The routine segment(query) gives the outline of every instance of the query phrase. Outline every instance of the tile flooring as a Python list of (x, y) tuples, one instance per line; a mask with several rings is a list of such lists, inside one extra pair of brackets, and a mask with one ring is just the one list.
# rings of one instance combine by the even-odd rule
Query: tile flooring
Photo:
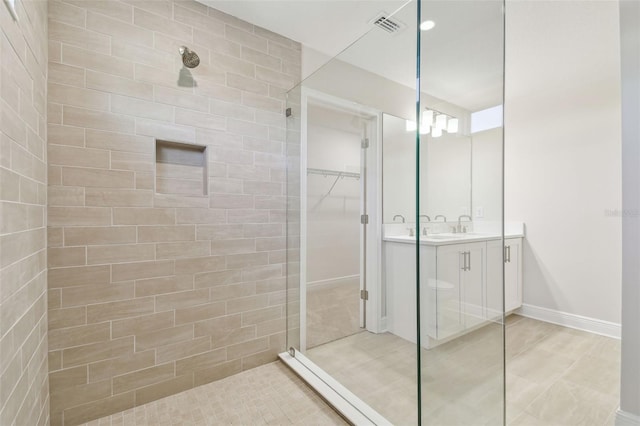
[[(620, 341), (513, 315), (508, 318), (506, 332), (507, 425), (520, 426), (613, 425), (618, 402)], [(341, 425), (346, 423), (282, 364), (273, 363), (121, 413), (89, 423), (89, 425), (198, 425), (231, 424), (254, 425), (260, 424)], [(422, 350), (423, 425), (501, 425), (502, 383), (501, 327), (491, 324), (429, 351)], [(416, 424), (416, 351), (414, 345), (393, 335), (362, 332), (312, 349), (306, 355), (395, 424), (402, 425)]]

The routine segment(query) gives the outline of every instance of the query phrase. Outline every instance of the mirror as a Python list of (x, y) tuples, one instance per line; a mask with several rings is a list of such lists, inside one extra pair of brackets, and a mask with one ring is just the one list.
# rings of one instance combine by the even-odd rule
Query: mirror
[[(443, 132), (441, 136), (421, 135), (422, 142), (420, 160), (420, 190), (421, 204), (426, 208), (419, 213), (429, 215), (433, 222), (436, 215), (444, 215), (448, 221), (456, 221), (460, 215), (470, 214), (472, 193), (471, 174), (472, 170), (471, 137), (463, 134)], [(393, 223), (394, 215), (402, 215), (408, 224), (415, 222), (415, 130), (408, 131), (405, 119), (383, 113), (383, 223)]]

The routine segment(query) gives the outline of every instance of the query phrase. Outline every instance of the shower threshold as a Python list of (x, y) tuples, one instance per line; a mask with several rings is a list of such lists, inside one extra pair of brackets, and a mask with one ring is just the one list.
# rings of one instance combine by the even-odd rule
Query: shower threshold
[(363, 401), (300, 352), (291, 349), (294, 355), (293, 357), (290, 352), (284, 352), (279, 354), (279, 359), (301, 378), (341, 415), (352, 424), (360, 426), (363, 425), (392, 426), (392, 423)]

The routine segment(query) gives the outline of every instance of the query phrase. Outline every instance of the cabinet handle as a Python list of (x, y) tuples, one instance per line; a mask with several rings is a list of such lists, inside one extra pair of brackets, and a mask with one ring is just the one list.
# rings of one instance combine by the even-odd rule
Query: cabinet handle
[(504, 263), (510, 263), (511, 261), (511, 247), (509, 246), (504, 246)]
[[(466, 252), (459, 252), (459, 255), (462, 256), (461, 259), (462, 266), (460, 268), (462, 271), (466, 271)], [(459, 259), (460, 261), (460, 258)]]
[(508, 260), (509, 263), (511, 263), (511, 246), (507, 246)]
[(465, 252), (467, 253), (467, 271), (471, 271), (471, 267), (470, 260), (471, 252), (469, 251)]

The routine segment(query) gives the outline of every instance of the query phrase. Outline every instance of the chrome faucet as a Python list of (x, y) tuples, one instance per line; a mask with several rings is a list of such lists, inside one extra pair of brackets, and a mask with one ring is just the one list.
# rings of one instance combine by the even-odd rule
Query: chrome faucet
[(463, 228), (461, 224), (461, 220), (466, 217), (469, 221), (473, 221), (472, 220), (471, 216), (467, 215), (460, 215), (458, 219), (457, 231), (460, 232), (466, 232), (466, 227)]
[(393, 217), (393, 219), (394, 223), (397, 218), (401, 218), (402, 219), (402, 223), (406, 223), (406, 221), (404, 217), (404, 216), (398, 214)]
[(431, 218), (427, 215), (423, 214), (418, 217), (425, 217), (429, 223), (431, 220)]
[(439, 219), (437, 218), (442, 218), (443, 220), (443, 222), (447, 222), (446, 216), (442, 215), (436, 215), (434, 219), (435, 220)]

